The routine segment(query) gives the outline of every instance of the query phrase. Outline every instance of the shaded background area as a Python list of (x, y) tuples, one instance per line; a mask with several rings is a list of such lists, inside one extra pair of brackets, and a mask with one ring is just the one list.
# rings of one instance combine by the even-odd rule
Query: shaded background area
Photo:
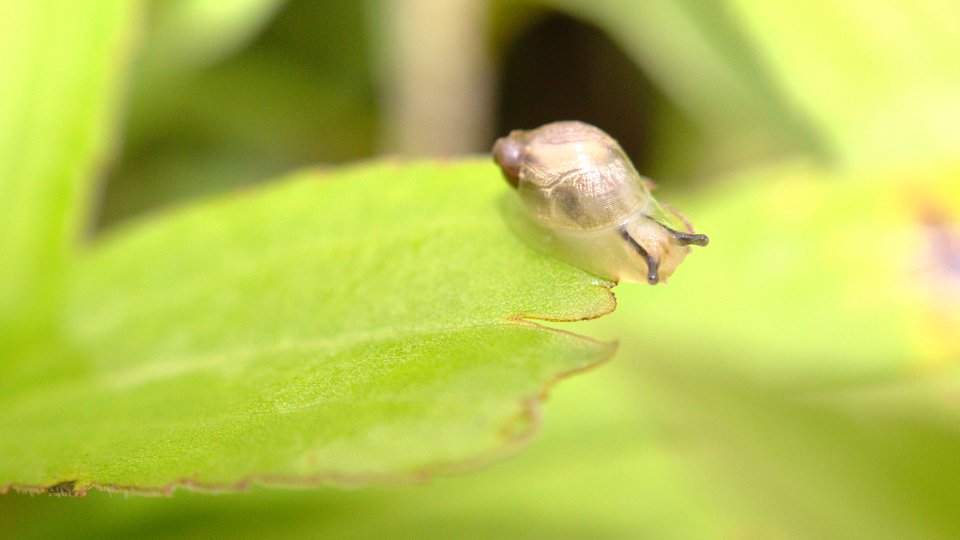
[[(217, 18), (186, 2), (152, 3), (143, 53), (137, 60), (120, 160), (108, 173), (100, 222), (101, 227), (163, 204), (255, 183), (296, 167), (341, 163), (385, 153), (412, 156), (487, 153), (494, 137), (520, 127), (534, 127), (557, 119), (576, 118), (601, 126), (619, 140), (644, 174), (675, 184), (694, 182), (759, 158), (815, 148), (803, 133), (777, 125), (771, 113), (748, 112), (743, 119), (711, 125), (668, 95), (618, 42), (596, 24), (551, 6), (516, 2), (452, 2), (338, 3), (290, 2), (255, 2), (257, 9), (240, 7)], [(458, 36), (433, 38), (423, 29), (457, 25), (475, 29)], [(218, 35), (209, 25), (223, 26), (221, 42), (212, 44), (183, 37), (187, 33)], [(749, 135), (748, 144), (731, 143), (746, 132), (763, 132), (763, 137)], [(719, 149), (711, 132), (730, 129)], [(758, 70), (749, 73), (767, 87), (773, 84)], [(707, 69), (693, 58), (685, 70)], [(398, 109), (427, 109), (418, 116)], [(717, 88), (705, 87), (697, 91), (711, 95)], [(717, 96), (717, 109), (723, 109), (723, 94)], [(455, 81), (469, 77), (467, 89)], [(465, 122), (466, 114), (483, 120)]]
[[(101, 219), (103, 226), (165, 204), (259, 182), (298, 167), (360, 159), (375, 154), (378, 122), (372, 77), (363, 3), (259, 2), (265, 6), (251, 16), (241, 12), (203, 22), (227, 26), (229, 45), (221, 46), (215, 55), (202, 56), (203, 49), (184, 49), (178, 38), (191, 29), (178, 11), (189, 11), (190, 2), (151, 3), (144, 50), (136, 63), (121, 157), (107, 177)], [(210, 30), (202, 27), (191, 30), (202, 36)]]
[(22, 534), (169, 536), (317, 536), (601, 538), (954, 537), (959, 534), (960, 420), (956, 397), (960, 391), (960, 227), (960, 91), (960, 8), (948, 1), (770, 3), (759, 1), (629, 0), (324, 2), (260, 0), (230, 3), (183, 0), (152, 3), (129, 97), (119, 160), (107, 169), (98, 231), (171, 205), (256, 184), (297, 167), (332, 166), (381, 155), (444, 157), (486, 152), (496, 135), (566, 117), (594, 122), (618, 138), (642, 172), (658, 181), (665, 200), (677, 203), (713, 241), (685, 264), (669, 287), (619, 286), (616, 314), (564, 328), (621, 343), (612, 363), (560, 385), (547, 406), (544, 434), (527, 452), (474, 475), (436, 480), (428, 485), (352, 490), (272, 491), (220, 497), (180, 493), (173, 499), (136, 499), (97, 493), (83, 500), (7, 496), (0, 501), (0, 529)]

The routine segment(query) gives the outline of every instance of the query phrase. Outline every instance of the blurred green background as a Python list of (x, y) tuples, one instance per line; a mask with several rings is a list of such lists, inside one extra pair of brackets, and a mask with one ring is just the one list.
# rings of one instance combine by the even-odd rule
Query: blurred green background
[[(681, 2), (602, 2), (597, 4), (506, 2), (237, 2), (232, 8), (195, 0), (152, 4), (142, 50), (136, 62), (120, 160), (109, 175), (101, 219), (104, 225), (172, 201), (253, 183), (298, 166), (339, 163), (382, 154), (441, 156), (488, 152), (494, 137), (518, 127), (532, 127), (563, 118), (576, 118), (602, 126), (621, 141), (642, 171), (670, 185), (695, 182), (763, 158), (797, 152), (825, 154), (802, 117), (775, 90), (769, 74), (720, 4), (708, 10)], [(698, 25), (695, 44), (666, 32), (671, 17), (682, 17), (684, 25)], [(623, 34), (667, 33), (661, 42), (640, 43), (635, 36), (617, 39)], [(633, 21), (621, 31), (620, 18)]]
[(358, 2), (169, 0), (150, 4), (144, 16), (116, 158), (109, 166), (93, 233), (165, 206), (262, 182), (295, 167), (338, 164), (381, 155), (448, 157), (487, 151), (496, 135), (558, 119), (581, 119), (604, 128), (622, 143), (641, 172), (660, 183), (659, 196), (681, 208), (713, 242), (689, 258), (668, 287), (619, 286), (617, 312), (600, 320), (558, 326), (621, 344), (611, 363), (558, 385), (547, 406), (544, 432), (525, 453), (475, 474), (439, 479), (422, 486), (283, 491), (258, 488), (251, 493), (211, 496), (179, 491), (172, 500), (93, 493), (83, 500), (9, 495), (0, 499), (0, 530), (12, 535), (187, 537), (231, 536), (629, 538), (951, 538), (960, 534), (960, 379), (960, 186), (960, 6), (948, 0), (763, 2), (759, 0), (536, 1), (403, 0)]

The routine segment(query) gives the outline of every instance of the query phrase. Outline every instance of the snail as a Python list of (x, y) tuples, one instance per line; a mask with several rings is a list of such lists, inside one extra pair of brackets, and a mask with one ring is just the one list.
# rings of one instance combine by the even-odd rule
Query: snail
[(668, 205), (660, 205), (651, 194), (652, 183), (640, 175), (616, 140), (598, 128), (579, 121), (563, 121), (548, 124), (532, 130), (516, 130), (497, 140), (493, 148), (493, 156), (507, 181), (516, 191), (524, 219), (523, 234), (543, 250), (599, 276), (616, 281), (645, 281), (650, 284), (664, 283), (691, 250), (690, 245), (705, 246), (710, 242), (706, 235), (697, 234), (681, 214)]

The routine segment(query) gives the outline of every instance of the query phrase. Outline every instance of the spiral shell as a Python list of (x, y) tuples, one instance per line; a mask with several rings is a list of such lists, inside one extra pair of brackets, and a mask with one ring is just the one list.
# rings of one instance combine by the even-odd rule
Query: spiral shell
[(666, 280), (690, 251), (689, 245), (705, 246), (709, 241), (705, 235), (695, 233), (679, 213), (668, 207), (671, 215), (660, 206), (647, 188), (647, 182), (636, 170), (617, 141), (598, 128), (581, 122), (567, 121), (551, 123), (529, 131), (515, 130), (495, 143), (492, 154), (508, 182), (516, 189), (522, 210), (533, 233), (525, 236), (537, 239), (538, 246), (559, 257), (605, 278), (616, 280), (643, 281), (653, 284)]

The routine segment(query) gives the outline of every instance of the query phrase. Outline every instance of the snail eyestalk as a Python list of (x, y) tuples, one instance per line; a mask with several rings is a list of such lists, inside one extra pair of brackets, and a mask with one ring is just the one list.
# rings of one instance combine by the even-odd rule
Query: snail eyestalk
[(646, 249), (635, 240), (629, 233), (626, 226), (622, 226), (620, 230), (621, 235), (637, 252), (644, 260), (648, 269), (647, 280), (649, 284), (656, 285), (660, 280), (658, 269), (659, 265), (659, 261), (648, 253)]
[(519, 177), (523, 152), (522, 134), (515, 131), (510, 136), (501, 138), (497, 140), (493, 148), (493, 153), (495, 160), (500, 166), (505, 179), (512, 187), (517, 188), (519, 184)]
[(651, 218), (651, 220), (659, 224), (675, 239), (683, 245), (694, 245), (704, 247), (709, 244), (709, 239), (707, 235), (701, 234), (685, 233), (674, 230)]

